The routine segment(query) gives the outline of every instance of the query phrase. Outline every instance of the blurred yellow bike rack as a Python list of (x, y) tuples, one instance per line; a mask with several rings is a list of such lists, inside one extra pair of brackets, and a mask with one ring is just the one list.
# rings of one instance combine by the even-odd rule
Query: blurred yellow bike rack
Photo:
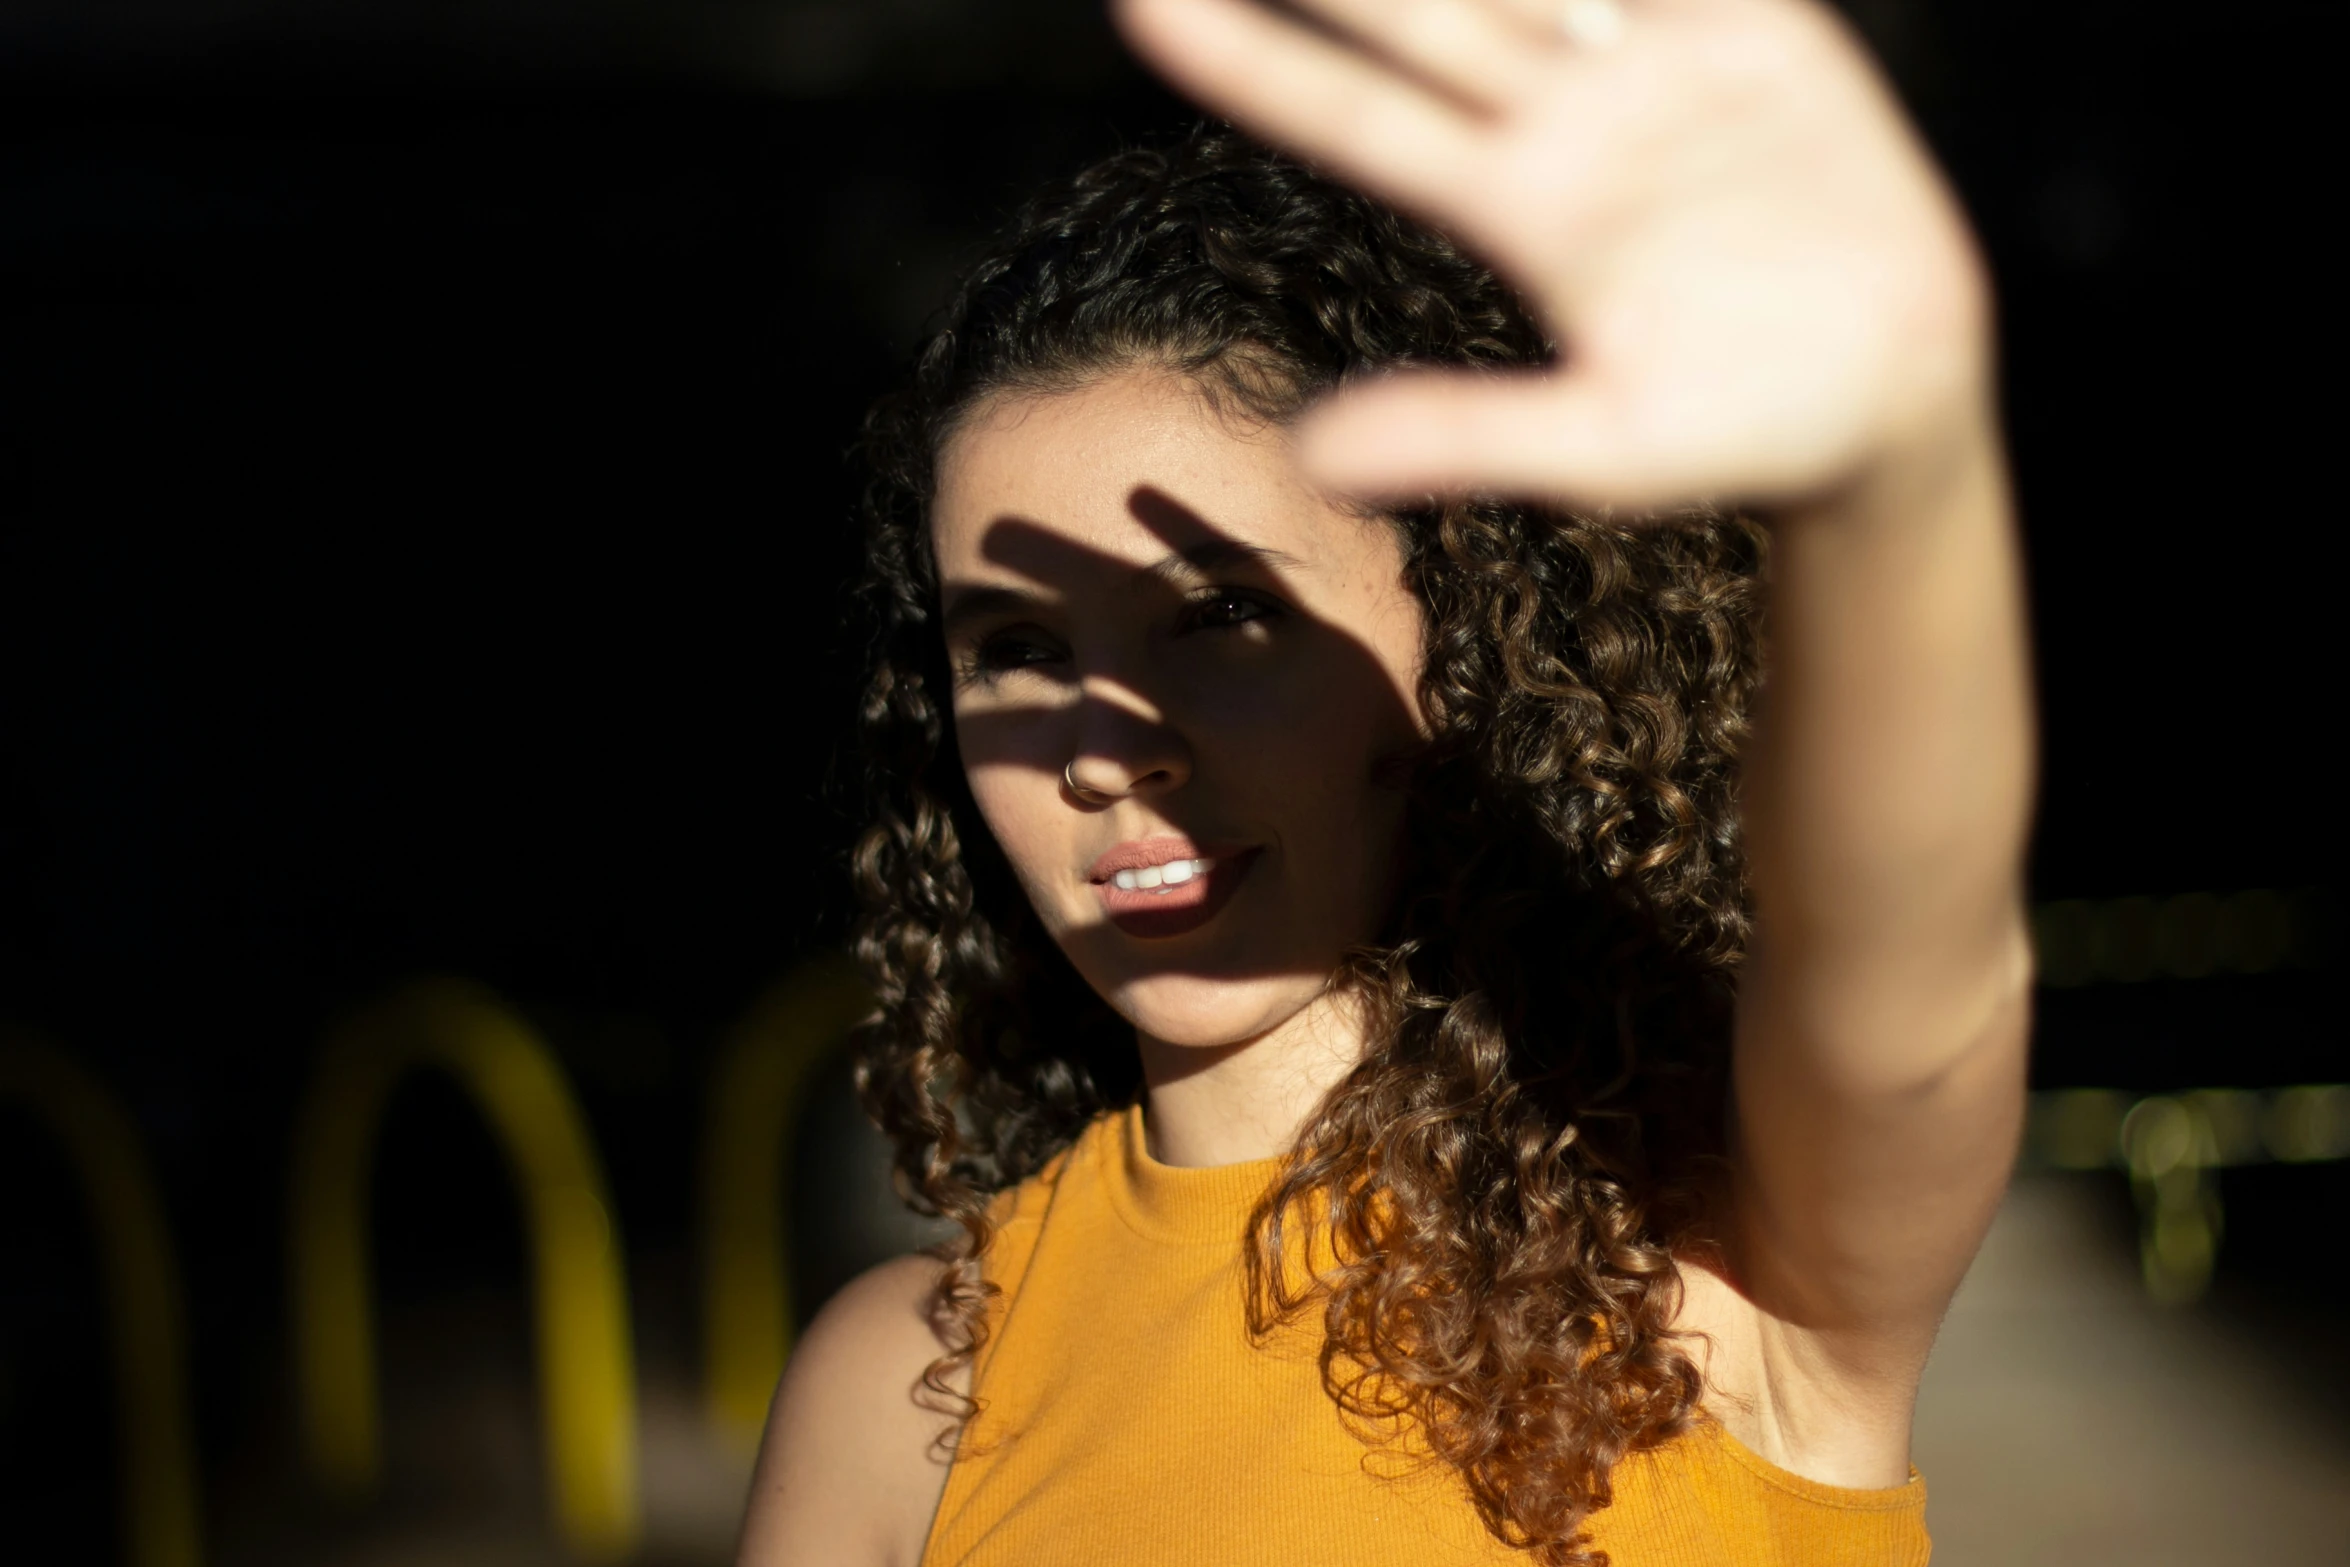
[(712, 1082), (703, 1142), (705, 1404), (710, 1421), (741, 1454), (754, 1449), (793, 1338), (788, 1232), (788, 1152), (812, 1074), (871, 1008), (871, 997), (844, 957), (811, 962), (772, 989), (733, 1031)]
[(587, 1126), (548, 1049), (527, 1026), (480, 988), (447, 980), (409, 986), (331, 1035), (295, 1132), (290, 1276), (305, 1449), (322, 1480), (345, 1493), (365, 1493), (380, 1477), (380, 1428), (366, 1226), (370, 1155), (388, 1091), (411, 1068), (434, 1065), (452, 1074), (483, 1111), (509, 1156), (519, 1185), (534, 1274), (538, 1363), (552, 1516), (565, 1543), (588, 1558), (615, 1559), (633, 1550), (640, 1534), (635, 1377), (622, 1253)]
[(20, 1036), (0, 1036), (0, 1099), (26, 1104), (55, 1131), (87, 1194), (104, 1275), (119, 1413), (128, 1560), (136, 1567), (197, 1567), (202, 1558), (180, 1286), (159, 1197), (129, 1120), (100, 1084), (55, 1049)]
[(2020, 1162), (2024, 1170), (2102, 1170), (2120, 1167), (2128, 1172), (2141, 1217), (2141, 1272), (2149, 1295), (2162, 1304), (2189, 1305), (2203, 1297), (2214, 1277), (2224, 1221), (2216, 1172), (2226, 1168), (2268, 1163), (2311, 1164), (2350, 1158), (2350, 1084), (2303, 1084), (2269, 1091), (2206, 1087), (2173, 1095), (2135, 1096), (2119, 1090), (2089, 1087), (2044, 1091), (2032, 1095)]

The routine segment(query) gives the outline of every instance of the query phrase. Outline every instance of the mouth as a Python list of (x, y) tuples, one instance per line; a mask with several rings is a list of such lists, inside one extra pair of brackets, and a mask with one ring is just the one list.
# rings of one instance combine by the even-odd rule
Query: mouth
[(1214, 919), (1237, 890), (1261, 851), (1253, 847), (1216, 847), (1207, 851), (1186, 839), (1163, 838), (1121, 845), (1099, 859), (1088, 878), (1110, 922), (1127, 935), (1148, 939), (1162, 939), (1188, 933)]

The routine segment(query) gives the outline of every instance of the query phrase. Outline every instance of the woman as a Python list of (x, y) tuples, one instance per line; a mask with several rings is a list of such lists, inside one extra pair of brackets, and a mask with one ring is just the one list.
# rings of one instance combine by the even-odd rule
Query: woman
[(865, 718), (876, 805), (856, 860), (881, 1014), (865, 1045), (863, 1086), (919, 1199), (963, 1223), (964, 1244), (867, 1274), (813, 1323), (780, 1389), (746, 1524), (745, 1563), (1327, 1562), (1914, 1563), (1928, 1553), (1907, 1427), (1934, 1327), (1991, 1217), (2017, 1137), (2030, 977), (2018, 882), (2033, 768), (2016, 553), (1992, 400), (1987, 288), (1956, 208), (1861, 55), (1824, 11), (1786, 0), (1412, 0), (1127, 0), (1120, 19), (1144, 55), (1209, 106), (1469, 247), (1222, 131), (1103, 163), (1021, 213), (869, 432), (875, 664)]

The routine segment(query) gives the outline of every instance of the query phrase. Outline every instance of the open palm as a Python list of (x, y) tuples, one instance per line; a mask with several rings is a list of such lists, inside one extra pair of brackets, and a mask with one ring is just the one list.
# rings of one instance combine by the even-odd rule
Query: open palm
[(1431, 371), (1360, 389), (1324, 410), (1307, 433), (1307, 458), (1326, 480), (1369, 494), (1476, 488), (1637, 507), (1709, 496), (1799, 506), (1987, 428), (1987, 288), (1958, 209), (1866, 57), (1832, 15), (1807, 0), (1310, 0), (1284, 16), (1251, 0), (1120, 0), (1120, 21), (1139, 50), (1178, 85), (1242, 125), (1455, 234), (1517, 285), (1562, 346), (1555, 368), (1506, 378)]

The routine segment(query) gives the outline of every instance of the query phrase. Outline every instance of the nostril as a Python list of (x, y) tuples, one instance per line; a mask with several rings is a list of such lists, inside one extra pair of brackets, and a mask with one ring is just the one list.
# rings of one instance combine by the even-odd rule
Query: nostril
[(1082, 803), (1091, 805), (1109, 803), (1119, 791), (1080, 781), (1076, 773), (1077, 762), (1073, 759), (1064, 766), (1063, 781), (1069, 793)]

